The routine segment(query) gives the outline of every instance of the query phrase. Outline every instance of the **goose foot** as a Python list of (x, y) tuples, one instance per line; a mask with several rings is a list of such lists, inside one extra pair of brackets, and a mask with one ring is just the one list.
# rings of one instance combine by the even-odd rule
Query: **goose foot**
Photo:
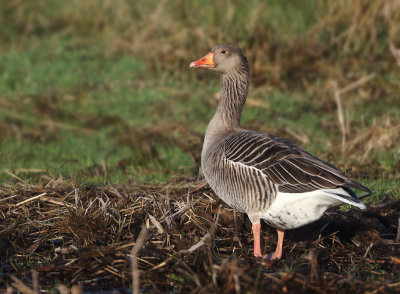
[(280, 259), (282, 258), (283, 249), (282, 249), (285, 230), (277, 229), (278, 238), (276, 250), (275, 252), (268, 254), (263, 257), (263, 259), (267, 260), (271, 260)]
[(272, 253), (267, 254), (263, 256), (263, 259), (266, 260), (275, 260), (279, 259), (277, 260), (281, 259), (282, 255), (282, 252), (280, 252), (280, 254), (276, 252), (272, 252)]

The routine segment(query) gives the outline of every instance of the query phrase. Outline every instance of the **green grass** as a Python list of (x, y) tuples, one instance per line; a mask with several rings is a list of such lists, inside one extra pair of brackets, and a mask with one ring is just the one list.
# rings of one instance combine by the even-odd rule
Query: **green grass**
[[(59, 177), (70, 178), (78, 182), (125, 182), (130, 178), (134, 177), (164, 181), (172, 174), (195, 169), (196, 165), (185, 152), (175, 146), (174, 142), (163, 142), (165, 138), (146, 138), (147, 133), (139, 132), (135, 137), (135, 131), (168, 121), (193, 121), (198, 124), (208, 112), (200, 99), (192, 99), (190, 87), (180, 84), (173, 77), (160, 87), (158, 80), (148, 80), (142, 77), (147, 65), (133, 56), (105, 56), (103, 43), (94, 41), (78, 45), (72, 40), (64, 40), (55, 44), (45, 39), (25, 51), (13, 49), (0, 55), (0, 60), (3, 65), (1, 70), (0, 89), (3, 94), (1, 99), (7, 107), (0, 114), (0, 120), (7, 129), (3, 130), (0, 161), (3, 172), (0, 177), (5, 183), (12, 178), (4, 171), (16, 173), (18, 177), (30, 181), (37, 181), (39, 175), (47, 174), (51, 177)], [(174, 130), (166, 129), (164, 137), (173, 136)], [(206, 124), (205, 119), (198, 131), (204, 132)], [(44, 170), (38, 174), (28, 170)], [(124, 168), (117, 168), (123, 161)]]
[[(379, 33), (385, 23), (369, 10), (372, 23), (364, 24), (366, 33), (349, 35), (345, 28), (353, 26), (355, 32), (360, 29), (354, 19), (340, 10), (341, 20), (333, 23), (328, 7), (311, 0), (297, 5), (270, 0), (267, 11), (261, 1), (239, 1), (236, 6), (228, 1), (224, 4), (230, 12), (224, 19), (219, 13), (222, 6), (211, 1), (204, 4), (210, 8), (206, 14), (195, 2), (183, 2), (166, 7), (163, 15), (157, 15), (158, 3), (138, 4), (119, 2), (111, 9), (93, 0), (82, 4), (46, 5), (44, 0), (33, 4), (18, 4), (12, 12), (6, 6), (1, 14), (0, 62), (0, 182), (15, 183), (21, 180), (33, 183), (47, 183), (50, 179), (61, 177), (80, 183), (124, 183), (136, 178), (160, 182), (175, 176), (197, 176), (202, 136), (216, 106), (215, 94), (219, 91), (219, 76), (211, 72), (190, 70), (187, 64), (218, 42), (233, 42), (243, 46), (252, 66), (252, 86), (249, 98), (263, 103), (264, 107), (248, 104), (243, 112), (242, 125), (247, 128), (275, 133), (295, 141), (314, 154), (337, 165), (369, 187), (377, 191), (376, 201), (388, 195), (395, 197), (399, 192), (398, 134), (391, 132), (386, 139), (380, 135), (386, 127), (398, 128), (400, 113), (398, 105), (399, 78), (390, 55), (385, 55), (387, 35), (381, 35), (382, 44), (368, 44), (369, 61), (362, 57), (358, 44), (374, 30)], [(335, 101), (328, 81), (333, 78), (343, 87), (370, 73), (376, 73), (373, 80), (342, 96), (343, 104), (350, 122), (349, 153), (341, 153), (341, 137)], [(347, 38), (347, 53), (338, 48), (335, 39), (340, 33)], [(317, 10), (321, 11), (333, 28), (328, 30)], [(368, 142), (375, 139), (383, 144), (374, 144), (365, 157)], [(206, 19), (187, 19), (196, 10)], [(93, 18), (83, 16), (84, 11), (92, 11)], [(146, 13), (153, 17), (154, 25), (148, 22)], [(366, 139), (353, 146), (358, 137)], [(388, 117), (391, 123), (387, 126), (383, 123)], [(255, 26), (249, 19), (264, 25)]]

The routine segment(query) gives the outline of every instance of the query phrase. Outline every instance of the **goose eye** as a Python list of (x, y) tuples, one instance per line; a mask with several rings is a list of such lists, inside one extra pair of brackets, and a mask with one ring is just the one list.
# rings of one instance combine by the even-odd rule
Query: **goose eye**
[(221, 54), (225, 54), (227, 52), (225, 50), (221, 50)]

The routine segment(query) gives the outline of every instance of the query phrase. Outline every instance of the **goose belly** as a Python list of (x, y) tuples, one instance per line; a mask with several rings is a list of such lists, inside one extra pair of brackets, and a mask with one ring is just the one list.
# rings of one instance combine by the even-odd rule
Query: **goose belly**
[(322, 190), (302, 193), (288, 193), (278, 192), (275, 200), (266, 212), (260, 212), (260, 218), (272, 226), (281, 229), (294, 229), (312, 222), (318, 220), (329, 207), (340, 203), (342, 202), (328, 195)]

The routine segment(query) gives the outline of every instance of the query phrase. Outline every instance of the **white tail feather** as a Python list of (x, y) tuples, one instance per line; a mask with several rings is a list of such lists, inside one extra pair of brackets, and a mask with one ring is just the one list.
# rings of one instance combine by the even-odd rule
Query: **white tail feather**
[(352, 198), (350, 194), (345, 191), (345, 190), (341, 188), (336, 188), (338, 189), (324, 189), (323, 192), (327, 193), (325, 194), (336, 199), (344, 203), (346, 203), (357, 207), (361, 209), (365, 209), (366, 207), (364, 203), (360, 200)]

